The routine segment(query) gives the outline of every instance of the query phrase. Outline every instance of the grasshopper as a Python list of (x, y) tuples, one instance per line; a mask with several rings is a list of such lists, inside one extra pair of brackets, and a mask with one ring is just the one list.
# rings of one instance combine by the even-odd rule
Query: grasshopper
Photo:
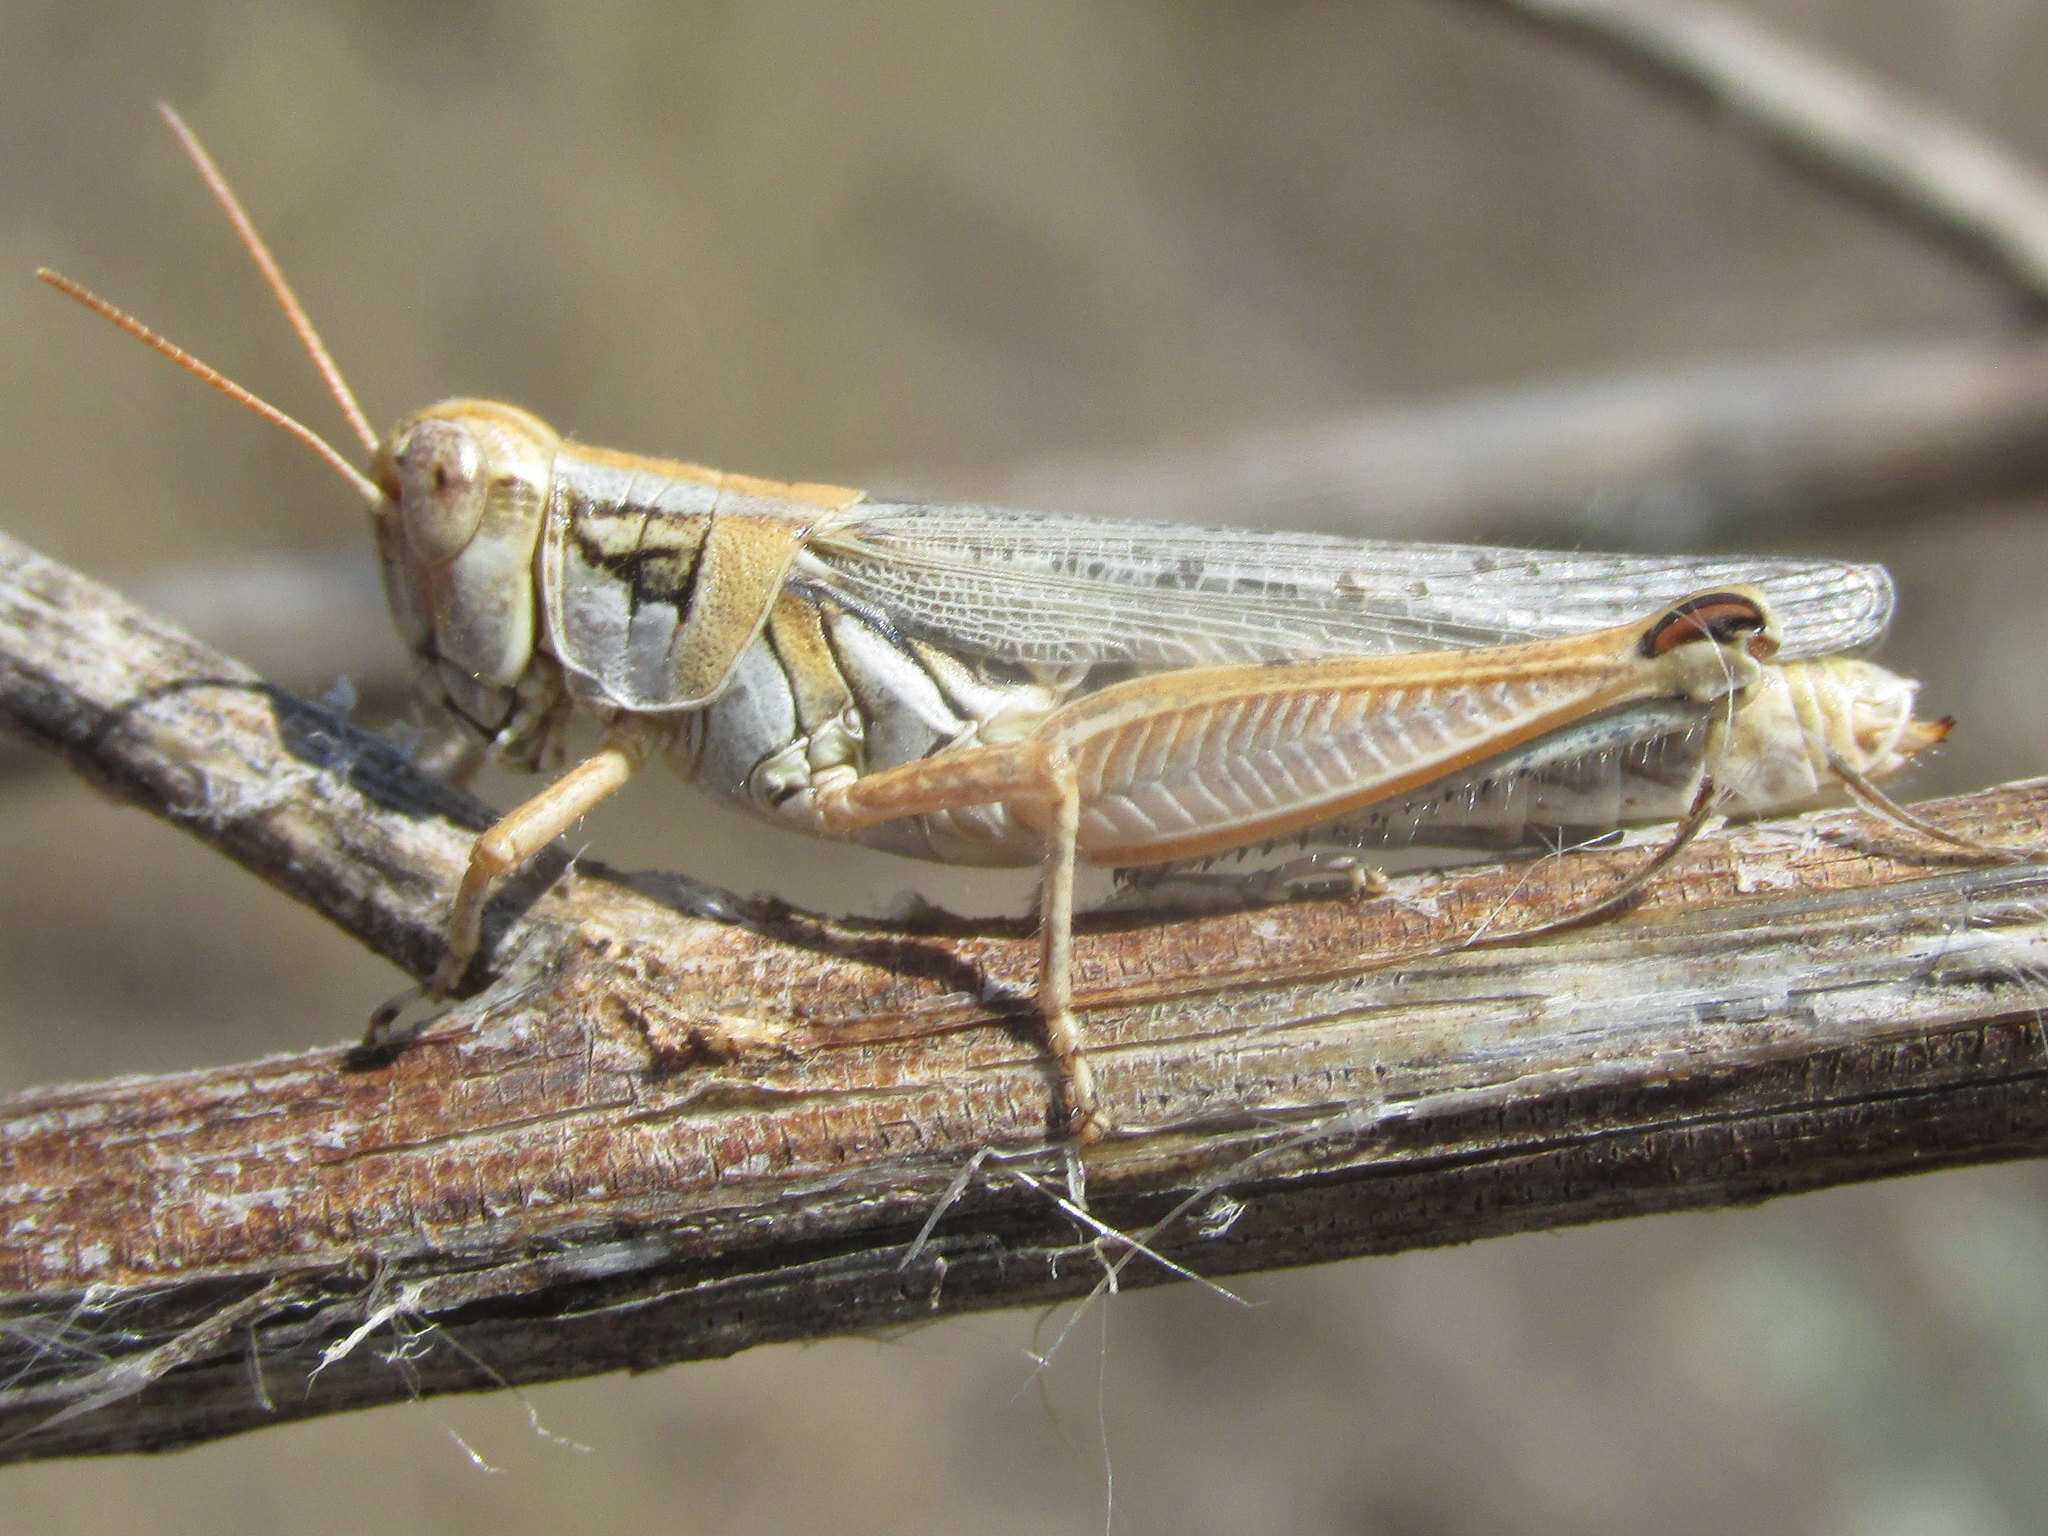
[(956, 505), (877, 501), (844, 486), (766, 480), (568, 441), (528, 411), (487, 399), (448, 399), (376, 434), (254, 225), (199, 140), (167, 106), (163, 114), (234, 227), (367, 454), (365, 474), (317, 434), (66, 277), (38, 275), (308, 445), (350, 484), (368, 507), (388, 601), (424, 696), (461, 738), (464, 769), (488, 755), (534, 771), (557, 763), (573, 716), (597, 722), (599, 746), (480, 836), (450, 909), (447, 949), (423, 993), (450, 995), (477, 957), (489, 890), (657, 757), (736, 807), (779, 824), (933, 861), (1042, 865), (1038, 1000), (1071, 1134), (1092, 1141), (1109, 1128), (1074, 1014), (1070, 968), (1075, 863), (1157, 867), (1297, 835), (1341, 841), (1559, 823), (1700, 820), (1713, 808), (1769, 813), (1896, 770), (1948, 728), (1912, 719), (1913, 683), (1841, 653), (1872, 643), (1889, 623), (1893, 588), (1882, 568), (1815, 560), (1560, 554), (1183, 526)]

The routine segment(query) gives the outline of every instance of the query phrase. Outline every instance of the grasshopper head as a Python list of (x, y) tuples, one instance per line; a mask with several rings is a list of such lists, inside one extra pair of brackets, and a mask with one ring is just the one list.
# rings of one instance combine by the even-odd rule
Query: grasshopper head
[(438, 403), (403, 419), (375, 452), (370, 475), (383, 497), (373, 510), (384, 585), (392, 614), (408, 646), (433, 669), (437, 686), (452, 707), (480, 728), (495, 734), (511, 712), (514, 691), (533, 661), (537, 621), (534, 558), (548, 499), (558, 435), (535, 415), (499, 402), (459, 399)]
[(367, 500), (372, 510), (387, 597), (401, 633), (447, 704), (489, 737), (534, 746), (539, 702), (559, 680), (558, 672), (534, 668), (536, 620), (533, 565), (560, 438), (530, 413), (487, 400), (449, 400), (408, 417), (381, 443), (332, 356), (225, 178), (192, 132), (168, 105), (159, 108), (221, 206), (356, 437), (373, 456), (368, 478), (319, 434), (74, 280), (44, 269), (39, 278), (304, 444)]

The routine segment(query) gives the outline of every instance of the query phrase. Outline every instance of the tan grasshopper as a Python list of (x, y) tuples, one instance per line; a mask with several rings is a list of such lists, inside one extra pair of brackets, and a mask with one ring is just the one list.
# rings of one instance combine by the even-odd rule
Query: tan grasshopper
[(426, 697), (464, 737), (468, 762), (489, 755), (532, 770), (557, 761), (572, 716), (596, 721), (599, 747), (477, 838), (427, 996), (452, 993), (477, 955), (488, 891), (657, 757), (738, 808), (786, 826), (935, 861), (1043, 865), (1038, 998), (1073, 1134), (1091, 1140), (1108, 1128), (1072, 1009), (1071, 938), (1075, 863), (1157, 866), (1292, 836), (1431, 835), (1440, 828), (1700, 819), (1715, 807), (1757, 814), (1808, 803), (1844, 774), (1863, 782), (1894, 771), (1947, 729), (1912, 719), (1913, 683), (1840, 653), (1873, 641), (1889, 622), (1892, 586), (1881, 568), (1821, 561), (1560, 554), (1189, 527), (959, 505), (877, 502), (842, 486), (769, 481), (566, 441), (531, 413), (490, 400), (454, 399), (420, 410), (378, 436), (233, 192), (189, 128), (164, 110), (371, 458), (366, 476), (316, 434), (66, 278), (42, 277), (306, 443), (352, 485), (370, 509), (387, 595)]

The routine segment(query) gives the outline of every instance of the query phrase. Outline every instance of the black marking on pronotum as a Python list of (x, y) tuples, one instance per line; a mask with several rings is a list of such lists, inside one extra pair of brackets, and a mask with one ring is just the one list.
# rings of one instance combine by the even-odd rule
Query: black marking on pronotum
[[(648, 511), (571, 492), (565, 497), (568, 538), (588, 566), (604, 571), (629, 589), (633, 612), (644, 603), (658, 603), (671, 607), (686, 623), (692, 608), (703, 561), (702, 550), (709, 532), (708, 521), (692, 543), (677, 542), (650, 547), (646, 542), (651, 521)], [(608, 516), (624, 520), (637, 519), (641, 525), (634, 546), (622, 550), (604, 546), (589, 526)], [(680, 581), (651, 579), (648, 572), (680, 564)]]

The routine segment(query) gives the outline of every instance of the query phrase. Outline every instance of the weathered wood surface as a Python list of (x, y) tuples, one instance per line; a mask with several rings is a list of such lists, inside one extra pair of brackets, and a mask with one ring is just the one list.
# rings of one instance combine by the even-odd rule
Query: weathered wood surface
[[(978, 1149), (1036, 1152), (1031, 1171), (1058, 1177), (1062, 1155), (1046, 1141), (1054, 1086), (1026, 1007), (1033, 948), (1023, 930), (923, 933), (743, 907), (675, 878), (624, 879), (589, 867), (541, 892), (538, 878), (493, 905), (500, 974), (394, 1054), (327, 1051), (184, 1075), (35, 1090), (0, 1105), (0, 1445), (11, 1458), (161, 1447), (409, 1395), (559, 1378), (1087, 1292), (1104, 1272), (1081, 1230), (997, 1163), (984, 1166), (915, 1254), (912, 1239)], [(2048, 960), (2048, 869), (1967, 864), (1855, 812), (1837, 812), (1703, 838), (1627, 917), (1529, 943), (1456, 948), (1479, 925), (1499, 935), (1609, 890), (1650, 846), (1398, 879), (1385, 897), (1083, 931), (1077, 977), (1105, 1096), (1125, 1131), (1086, 1158), (1092, 1210), (1133, 1233), (1185, 1205), (1154, 1246), (1206, 1276), (1730, 1201), (2048, 1149), (2040, 970)], [(442, 909), (484, 808), (416, 773), (389, 747), (274, 689), (102, 589), (0, 537), (0, 718), (120, 796), (172, 817), (418, 975), (436, 955)], [(1999, 843), (2039, 846), (2048, 827), (2048, 784), (2036, 781), (1929, 807), (1942, 825)], [(1140, 1257), (1125, 1283), (1163, 1276)], [(427, 1327), (399, 1367), (391, 1347)]]

